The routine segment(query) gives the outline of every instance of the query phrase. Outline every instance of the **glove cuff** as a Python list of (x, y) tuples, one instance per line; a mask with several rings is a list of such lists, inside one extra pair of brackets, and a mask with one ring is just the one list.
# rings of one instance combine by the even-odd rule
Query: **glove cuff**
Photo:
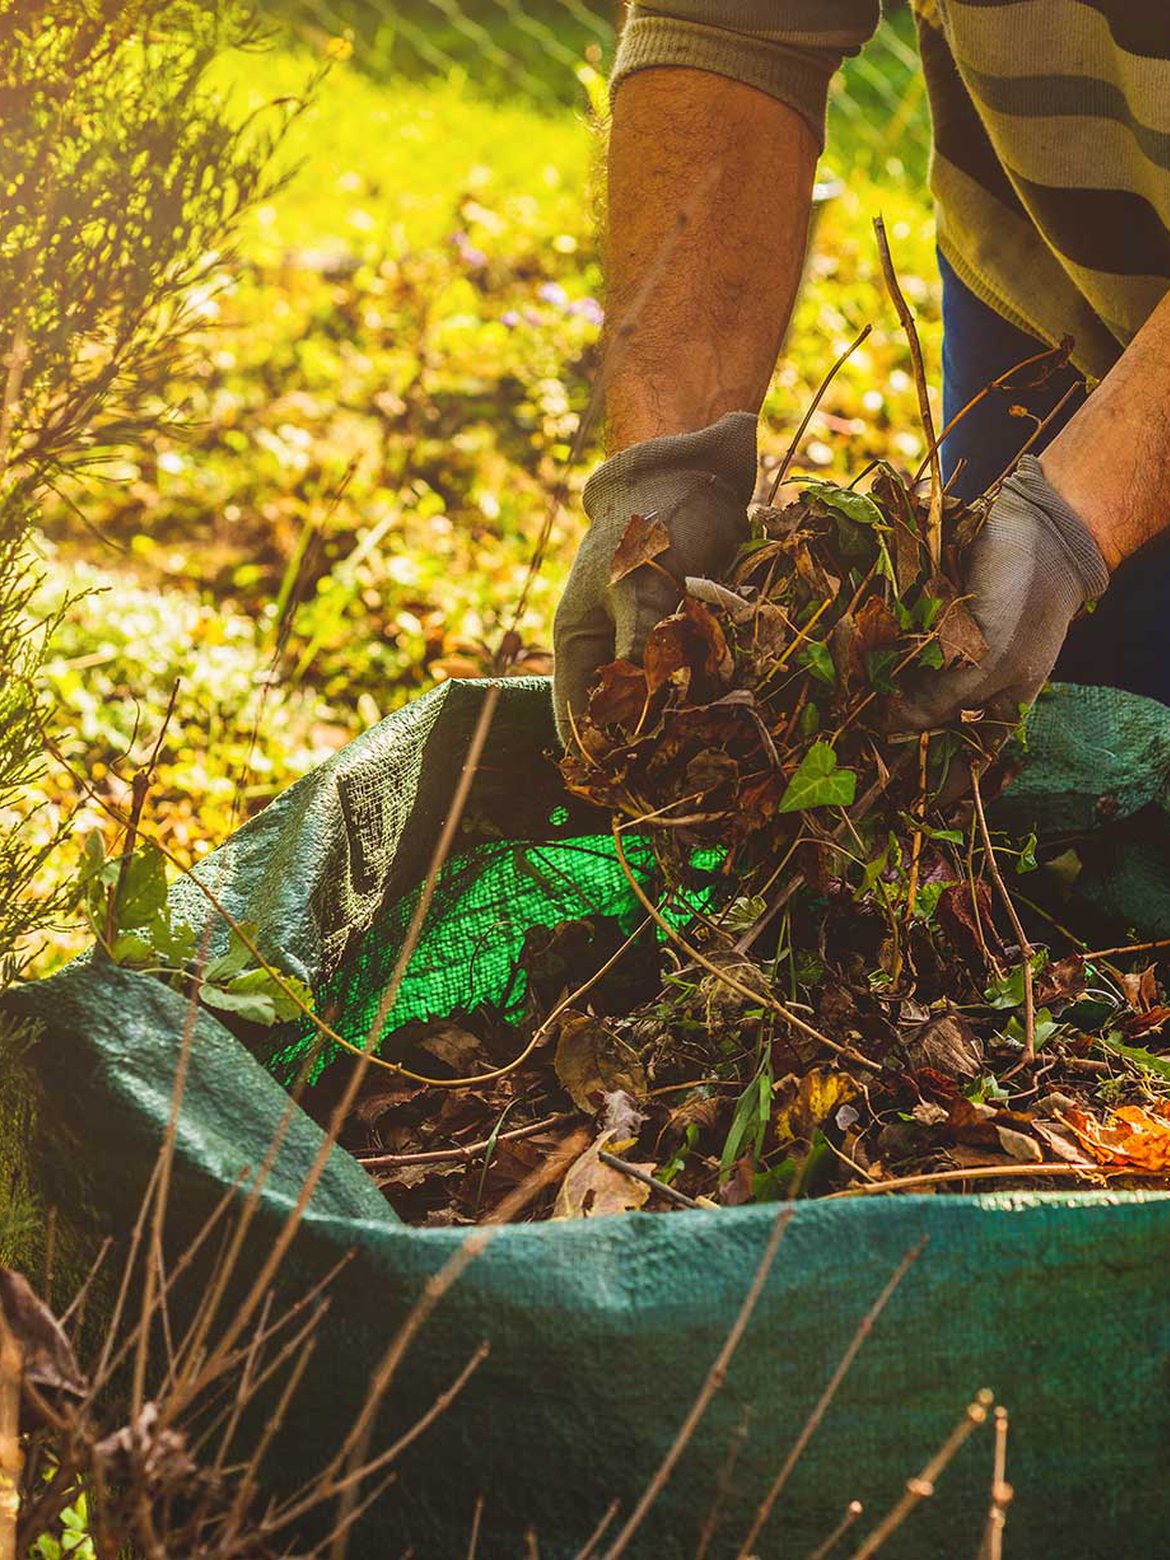
[(1082, 585), (1084, 602), (1094, 600), (1104, 593), (1110, 581), (1110, 573), (1095, 539), (1076, 513), (1046, 479), (1038, 459), (1025, 454), (1004, 486), (1045, 514), (1055, 538), (1061, 546), (1071, 567)]
[(747, 412), (731, 412), (705, 428), (694, 433), (661, 436), (633, 445), (607, 460), (589, 478), (583, 492), (583, 507), (591, 520), (605, 520), (617, 503), (626, 518), (636, 509), (636, 491), (645, 481), (691, 473), (719, 482), (740, 507), (745, 509), (755, 489), (757, 416)]

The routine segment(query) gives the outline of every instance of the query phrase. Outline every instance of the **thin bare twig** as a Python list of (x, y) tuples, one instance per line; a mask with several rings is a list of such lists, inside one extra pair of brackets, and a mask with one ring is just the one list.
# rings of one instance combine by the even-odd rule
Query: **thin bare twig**
[(825, 1415), (856, 1357), (894, 1293), (924, 1248), (925, 1237), (907, 1251), (856, 1330), (821, 1396), (759, 1507), (751, 1527), (740, 1547), (736, 1560), (744, 1560), (754, 1550), (756, 1543), (792, 1473)]
[(1034, 1176), (1072, 1176), (1100, 1182), (1120, 1174), (1133, 1175), (1134, 1171), (1109, 1171), (1101, 1165), (1083, 1166), (1061, 1163), (973, 1166), (912, 1175), (856, 1185), (825, 1194), (821, 1201), (865, 1195), (885, 1194), (930, 1188), (937, 1185), (972, 1180), (1010, 1178), (1026, 1180)]
[(1025, 1066), (1035, 1062), (1035, 1003), (1033, 962), (1035, 951), (1026, 933), (1000, 872), (986, 819), (981, 791), (979, 769), (973, 762), (969, 767), (975, 811), (984, 848), (987, 867), (1005, 908), (1017, 940), (1023, 962), (1023, 978), (1025, 1045), (1022, 1061)]
[(902, 1496), (855, 1553), (853, 1560), (868, 1560), (896, 1531), (920, 1502), (933, 1496), (938, 1479), (971, 1434), (985, 1422), (993, 1401), (993, 1394), (987, 1389), (981, 1389), (967, 1407), (961, 1420), (918, 1476), (909, 1480)]
[(862, 1503), (855, 1499), (848, 1504), (841, 1519), (823, 1542), (808, 1555), (807, 1560), (826, 1560), (826, 1558), (863, 1513), (864, 1508)]
[(872, 325), (868, 322), (849, 345), (834, 362), (812, 398), (779, 466), (769, 491), (768, 504), (772, 505), (796, 454), (802, 439), (825, 393), (843, 365), (871, 333)]
[(477, 1549), (485, 1501), (482, 1493), (477, 1496), (474, 1510), (466, 1560), (476, 1560)]
[(585, 1545), (577, 1555), (575, 1560), (590, 1560), (615, 1518), (620, 1508), (620, 1500), (614, 1499), (610, 1503)]
[(744, 1334), (765, 1287), (777, 1251), (794, 1211), (789, 1205), (782, 1209), (774, 1222), (771, 1234), (739, 1311), (693, 1403), (661, 1463), (614, 1542), (606, 1552), (605, 1560), (617, 1560), (624, 1552), (669, 1479), (711, 1401), (724, 1384), (729, 1364)]
[(751, 1406), (744, 1409), (740, 1420), (729, 1440), (723, 1463), (720, 1469), (713, 1498), (695, 1551), (694, 1560), (705, 1560), (718, 1528), (722, 1515), (723, 1508), (731, 1491), (735, 1466), (748, 1437), (750, 1426)]
[(937, 571), (941, 558), (941, 529), (943, 494), (941, 462), (935, 438), (933, 417), (930, 405), (923, 355), (913, 315), (901, 289), (893, 264), (883, 219), (879, 214), (874, 220), (874, 230), (878, 246), (884, 280), (908, 342), (924, 435), (931, 454), (931, 487), (926, 541), (932, 565)]
[(1002, 1560), (1003, 1534), (1007, 1517), (1007, 1509), (1014, 1495), (1013, 1487), (1006, 1481), (1006, 1459), (1009, 1418), (1008, 1410), (1001, 1405), (996, 1408), (994, 1425), (995, 1443), (990, 1505), (980, 1560)]
[(695, 1199), (662, 1181), (635, 1165), (605, 1150), (599, 1150), (598, 1157), (601, 1162), (682, 1206), (692, 1209), (710, 1208), (717, 1206), (709, 1199)]
[(414, 1165), (470, 1160), (489, 1150), (494, 1144), (526, 1138), (557, 1127), (571, 1119), (570, 1114), (562, 1112), (470, 1145), (454, 1145), (450, 1148), (401, 1154), (364, 1153), (359, 1151), (354, 1157), (368, 1170), (385, 1169)]

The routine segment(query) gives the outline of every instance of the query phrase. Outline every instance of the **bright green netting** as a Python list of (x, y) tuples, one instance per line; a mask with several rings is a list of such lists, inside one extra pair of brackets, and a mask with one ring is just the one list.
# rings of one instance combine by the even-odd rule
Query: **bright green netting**
[[(528, 931), (590, 916), (615, 920), (626, 937), (634, 932), (645, 915), (619, 864), (611, 835), (605, 834), (530, 843), (500, 840), (468, 848), (439, 874), (431, 906), (393, 1002), (379, 1023), (379, 1043), (411, 1021), (440, 1020), (486, 1008), (503, 1021), (517, 1023), (524, 1011), (528, 980), (519, 965)], [(356, 951), (317, 987), (316, 1006), (346, 1040), (366, 1046), (422, 892), (421, 887), (380, 909)], [(341, 1051), (335, 1044), (320, 1044), (312, 1022), (284, 1026), (268, 1065), (286, 1084), (298, 1075), (310, 1051), (315, 1053), (309, 1076), (315, 1082)], [(710, 900), (712, 888), (701, 884), (702, 875), (715, 873), (723, 856), (706, 850), (695, 854), (691, 868), (701, 886), (662, 907), (664, 920), (682, 925)], [(630, 836), (623, 843), (628, 865), (641, 883), (653, 873), (653, 852), (645, 840)], [(550, 826), (566, 827), (571, 819), (563, 806), (550, 815)]]

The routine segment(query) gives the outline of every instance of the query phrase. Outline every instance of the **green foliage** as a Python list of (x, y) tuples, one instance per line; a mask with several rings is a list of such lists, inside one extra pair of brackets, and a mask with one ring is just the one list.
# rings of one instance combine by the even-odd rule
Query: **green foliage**
[(839, 768), (835, 752), (828, 742), (820, 739), (810, 747), (792, 776), (778, 806), (780, 812), (795, 812), (826, 806), (850, 806), (855, 799), (856, 774), (848, 769)]
[(74, 1503), (66, 1507), (60, 1514), (60, 1536), (40, 1535), (31, 1552), (31, 1560), (96, 1560), (96, 1550), (90, 1535), (87, 1496), (81, 1491)]
[(69, 811), (69, 800), (35, 792), (49, 711), (36, 683), (46, 640), (70, 603), (67, 589), (45, 600), (24, 542), (48, 495), (71, 511), (77, 506), (72, 482), (82, 471), (108, 474), (110, 457), (171, 417), (166, 386), (194, 323), (193, 300), (210, 275), (210, 255), (224, 246), (249, 205), (276, 187), (267, 170), (290, 110), (267, 126), (253, 115), (242, 125), (204, 83), (209, 65), (226, 46), (257, 41), (251, 14), (232, 0), (203, 8), (180, 0), (143, 0), (117, 7), (0, 0), (0, 44), (6, 67), (0, 90), (0, 361), (6, 366), (0, 394), (0, 812), (10, 824), (0, 843), (0, 980), (13, 978), (31, 933), (59, 915), (67, 872), (50, 866)]
[(258, 962), (249, 944), (255, 945), (259, 928), (247, 923), (232, 929), (227, 951), (207, 960), (197, 946), (194, 929), (175, 917), (168, 902), (165, 864), (159, 848), (147, 842), (129, 855), (108, 859), (100, 833), (87, 836), (84, 864), (77, 889), (91, 932), (115, 963), (164, 978), (175, 990), (194, 990), (204, 1004), (247, 1022), (267, 1026), (299, 1016), (313, 1001), (308, 985), (291, 975), (278, 973)]

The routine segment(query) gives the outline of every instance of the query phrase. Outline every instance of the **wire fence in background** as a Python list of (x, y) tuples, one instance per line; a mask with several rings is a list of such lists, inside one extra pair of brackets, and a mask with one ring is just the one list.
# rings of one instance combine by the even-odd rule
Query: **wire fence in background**
[[(383, 78), (462, 74), (475, 89), (491, 96), (512, 95), (551, 109), (582, 104), (582, 70), (606, 71), (612, 57), (623, 5), (616, 0), (267, 0), (270, 11), (309, 37), (353, 35), (356, 59), (363, 68)], [(908, 7), (894, 2), (867, 50), (847, 63), (833, 84), (830, 107), (830, 151), (896, 176), (923, 177), (929, 149), (929, 124), (923, 82)]]

